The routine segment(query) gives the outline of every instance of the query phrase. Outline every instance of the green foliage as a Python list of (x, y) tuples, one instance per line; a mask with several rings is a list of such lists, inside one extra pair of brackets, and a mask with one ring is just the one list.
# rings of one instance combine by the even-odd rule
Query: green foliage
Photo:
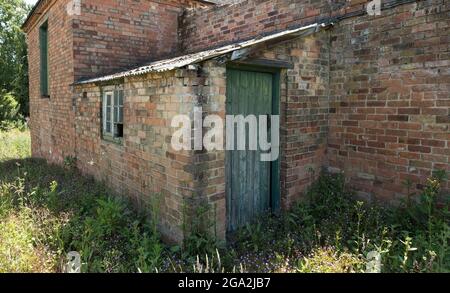
[(29, 159), (13, 160), (29, 156), (29, 133), (15, 130), (7, 133), (0, 132), (0, 271), (23, 272), (62, 272), (67, 252), (76, 251), (82, 254), (82, 272), (195, 272), (206, 273), (229, 272), (362, 272), (366, 270), (368, 257), (375, 252), (381, 254), (381, 272), (450, 272), (450, 251), (448, 244), (450, 239), (448, 195), (440, 189), (446, 177), (444, 171), (436, 171), (428, 181), (421, 194), (411, 195), (409, 203), (396, 207), (388, 208), (356, 201), (351, 192), (347, 190), (343, 176), (323, 174), (311, 188), (308, 197), (309, 201), (298, 204), (290, 211), (279, 216), (265, 215), (229, 237), (233, 243), (227, 247), (218, 243), (215, 231), (215, 209), (207, 204), (196, 204), (197, 208), (185, 211), (185, 244), (181, 247), (163, 245), (157, 230), (161, 203), (161, 195), (152, 195), (144, 212), (136, 211), (130, 202), (113, 195), (105, 186), (83, 177), (75, 170), (46, 164), (43, 160)]
[(30, 144), (31, 144), (29, 131), (23, 131), (15, 129), (7, 132), (0, 131), (0, 161), (5, 161), (9, 159), (20, 159), (28, 157), (31, 155)]
[(298, 272), (303, 273), (359, 273), (364, 272), (365, 266), (365, 261), (356, 255), (350, 253), (344, 252), (338, 252), (332, 248), (318, 248), (313, 251), (309, 256), (304, 258), (299, 262), (298, 267)]
[(142, 232), (136, 224), (133, 231), (133, 236), (131, 239), (131, 246), (134, 252), (133, 259), (136, 259), (136, 266), (139, 272), (146, 273), (153, 273), (157, 272), (160, 267), (163, 260), (163, 255), (165, 247), (163, 245), (160, 241), (158, 234), (151, 234), (147, 231), (142, 234)]
[(17, 101), (21, 106), (20, 111), (23, 116), (28, 116), (29, 112), (28, 99), (28, 75), (27, 48), (24, 34), (21, 30), (21, 26), (30, 10), (30, 6), (26, 4), (23, 0), (1, 0), (0, 5), (0, 91), (11, 93), (16, 97)]
[(26, 181), (22, 178), (18, 178), (10, 183), (0, 182), (0, 272), (52, 272), (56, 270), (61, 252), (58, 248), (59, 240), (59, 234), (65, 222), (66, 217), (55, 217), (48, 208), (40, 206), (44, 199), (51, 192), (53, 187), (50, 190), (35, 188), (29, 192), (26, 191)]
[[(82, 259), (82, 272), (155, 272), (161, 264), (166, 247), (162, 244), (151, 219), (133, 209), (133, 205), (129, 202), (111, 194), (104, 186), (82, 176), (75, 171), (60, 167), (48, 165), (42, 160), (28, 159), (19, 161), (11, 160), (11, 155), (0, 156), (0, 268), (5, 271), (18, 272), (56, 272), (63, 271), (64, 262), (67, 252), (74, 251), (80, 252)], [(26, 133), (15, 131), (11, 133), (0, 133), (8, 139), (8, 149), (14, 154), (19, 154), (23, 151), (12, 152), (13, 145), (20, 145), (12, 143)], [(23, 156), (29, 155), (29, 138), (27, 145), (28, 150)]]
[(76, 166), (77, 158), (72, 156), (67, 156), (66, 158), (65, 156), (64, 162), (64, 166), (69, 169), (73, 169), (77, 167)]
[[(155, 272), (160, 265), (164, 247), (159, 240), (159, 235), (153, 235), (150, 223), (131, 208), (131, 204), (117, 197), (102, 195), (102, 187), (84, 180), (78, 175), (63, 169), (51, 166), (38, 170), (36, 163), (42, 166), (42, 162), (29, 161), (24, 163), (16, 178), (8, 182), (1, 180), (0, 221), (4, 238), (0, 237), (0, 253), (7, 254), (0, 260), (0, 264), (12, 271), (62, 271), (61, 261), (69, 251), (78, 251), (82, 257), (82, 272)], [(62, 190), (55, 181), (51, 181), (48, 188), (35, 187), (40, 176), (46, 176), (41, 173), (55, 168), (62, 176), (62, 186), (76, 185), (76, 190)], [(39, 264), (43, 261), (49, 265), (28, 268), (8, 261), (16, 257), (24, 263), (36, 262), (28, 256), (28, 249), (30, 255), (40, 257)], [(12, 225), (18, 225), (20, 235), (14, 236), (9, 228)], [(15, 252), (7, 248), (15, 243), (20, 249)], [(44, 252), (50, 254), (42, 259)], [(42, 250), (40, 244), (48, 250)], [(73, 194), (78, 191), (83, 195)], [(88, 183), (88, 187), (81, 187)], [(4, 244), (6, 238), (9, 242)]]
[(219, 244), (215, 231), (216, 226), (215, 219), (215, 212), (208, 203), (200, 203), (194, 207), (192, 213), (186, 203), (184, 207), (184, 226), (183, 228), (185, 236), (183, 247), (183, 252), (185, 257), (190, 256), (202, 256), (215, 253), (216, 249)]
[(122, 244), (123, 238), (127, 236), (128, 230), (130, 224), (128, 219), (130, 212), (126, 208), (123, 202), (117, 198), (101, 197), (92, 201), (91, 204), (94, 208), (88, 212), (77, 215), (71, 223), (65, 232), (64, 239), (66, 243), (70, 243), (74, 250), (80, 252), (83, 263), (82, 272), (118, 272), (127, 270), (124, 259), (124, 252), (120, 248)]
[(29, 209), (25, 209), (17, 213), (11, 214), (0, 221), (0, 273), (33, 272), (50, 272), (54, 271), (57, 264), (57, 257), (54, 252), (48, 249), (41, 241), (47, 239), (36, 239), (36, 237), (41, 238), (45, 236), (38, 225), (44, 225), (48, 223), (39, 223), (36, 216)]
[(19, 118), (18, 114), (20, 106), (13, 96), (9, 93), (0, 90), (0, 130), (5, 130), (9, 129), (14, 128), (14, 121)]
[[(428, 182), (419, 198), (414, 198), (409, 205), (388, 208), (356, 201), (350, 192), (345, 187), (343, 176), (323, 174), (309, 192), (310, 202), (299, 204), (290, 212), (278, 218), (266, 217), (243, 229), (238, 234), (236, 248), (239, 254), (249, 255), (247, 251), (259, 251), (258, 255), (252, 254), (246, 258), (246, 265), (251, 271), (260, 269), (259, 259), (272, 264), (272, 271), (327, 272), (364, 271), (363, 261), (370, 252), (377, 251), (382, 255), (382, 272), (448, 272), (450, 268), (450, 251), (448, 244), (450, 238), (448, 204), (444, 207), (438, 204), (438, 195), (442, 193), (440, 189), (441, 181), (445, 178), (439, 170)], [(276, 255), (269, 253), (270, 249), (276, 251)]]

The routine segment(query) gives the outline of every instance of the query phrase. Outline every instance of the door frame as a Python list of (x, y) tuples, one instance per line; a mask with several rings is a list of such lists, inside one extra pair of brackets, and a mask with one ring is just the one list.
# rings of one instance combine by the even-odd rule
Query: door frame
[[(272, 79), (273, 83), (272, 88), (273, 91), (272, 96), (272, 115), (280, 115), (280, 100), (281, 94), (280, 90), (281, 86), (280, 82), (281, 80), (281, 72), (282, 68), (248, 64), (242, 64), (231, 62), (226, 64), (227, 75), (228, 77), (228, 69), (240, 70), (245, 71), (265, 73), (271, 73), (273, 78)], [(270, 187), (270, 194), (271, 212), (275, 214), (279, 214), (281, 207), (281, 186), (280, 181), (281, 159), (280, 161), (281, 153), (281, 134), (280, 137), (280, 153), (278, 159), (275, 161), (271, 162), (270, 167), (271, 182)], [(228, 231), (229, 221), (228, 209), (231, 208), (229, 200), (230, 197), (231, 187), (228, 179), (230, 175), (231, 169), (228, 150), (225, 154), (226, 198), (226, 204), (227, 210), (226, 225)], [(225, 114), (228, 115), (228, 106), (226, 106)], [(228, 100), (228, 94), (226, 94), (226, 100)], [(228, 78), (227, 80), (227, 87), (228, 85)]]

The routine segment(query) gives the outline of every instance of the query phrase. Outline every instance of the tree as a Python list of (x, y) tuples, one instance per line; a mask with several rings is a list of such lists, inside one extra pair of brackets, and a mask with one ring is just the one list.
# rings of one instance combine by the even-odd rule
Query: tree
[(24, 34), (21, 30), (21, 26), (30, 10), (30, 6), (22, 0), (0, 0), (0, 90), (3, 94), (8, 93), (14, 97), (20, 105), (20, 113), (25, 116), (29, 115), (28, 73), (27, 48)]
[(4, 130), (8, 128), (12, 122), (16, 119), (20, 107), (18, 103), (15, 99), (11, 94), (4, 91), (0, 90), (0, 130)]

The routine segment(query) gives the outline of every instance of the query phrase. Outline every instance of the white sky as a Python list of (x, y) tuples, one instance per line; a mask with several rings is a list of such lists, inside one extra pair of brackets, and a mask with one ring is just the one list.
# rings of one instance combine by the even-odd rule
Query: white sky
[(30, 4), (33, 5), (38, 1), (36, 0), (26, 0), (24, 1)]

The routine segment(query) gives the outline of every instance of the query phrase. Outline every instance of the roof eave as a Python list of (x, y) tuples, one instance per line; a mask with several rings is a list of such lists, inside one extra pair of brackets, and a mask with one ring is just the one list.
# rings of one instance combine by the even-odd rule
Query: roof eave
[(22, 31), (26, 33), (30, 30), (30, 26), (33, 24), (33, 20), (35, 19), (39, 19), (39, 18), (43, 13), (44, 10), (52, 3), (53, 3), (53, 0), (39, 0), (33, 7), (31, 11), (29, 13), (27, 17), (21, 27)]
[(231, 53), (235, 51), (243, 49), (267, 42), (276, 41), (282, 42), (284, 37), (290, 35), (294, 38), (308, 35), (310, 33), (314, 33), (333, 25), (333, 23), (314, 23), (314, 24), (303, 26), (295, 29), (287, 30), (263, 37), (259, 37), (246, 41), (240, 42), (225, 46), (216, 49), (212, 49), (190, 54), (173, 58), (156, 61), (147, 65), (109, 75), (105, 75), (100, 77), (83, 80), (74, 83), (74, 85), (83, 85), (100, 83), (114, 80), (116, 79), (142, 75), (154, 72), (158, 73), (173, 70), (187, 66), (192, 64), (196, 64)]

